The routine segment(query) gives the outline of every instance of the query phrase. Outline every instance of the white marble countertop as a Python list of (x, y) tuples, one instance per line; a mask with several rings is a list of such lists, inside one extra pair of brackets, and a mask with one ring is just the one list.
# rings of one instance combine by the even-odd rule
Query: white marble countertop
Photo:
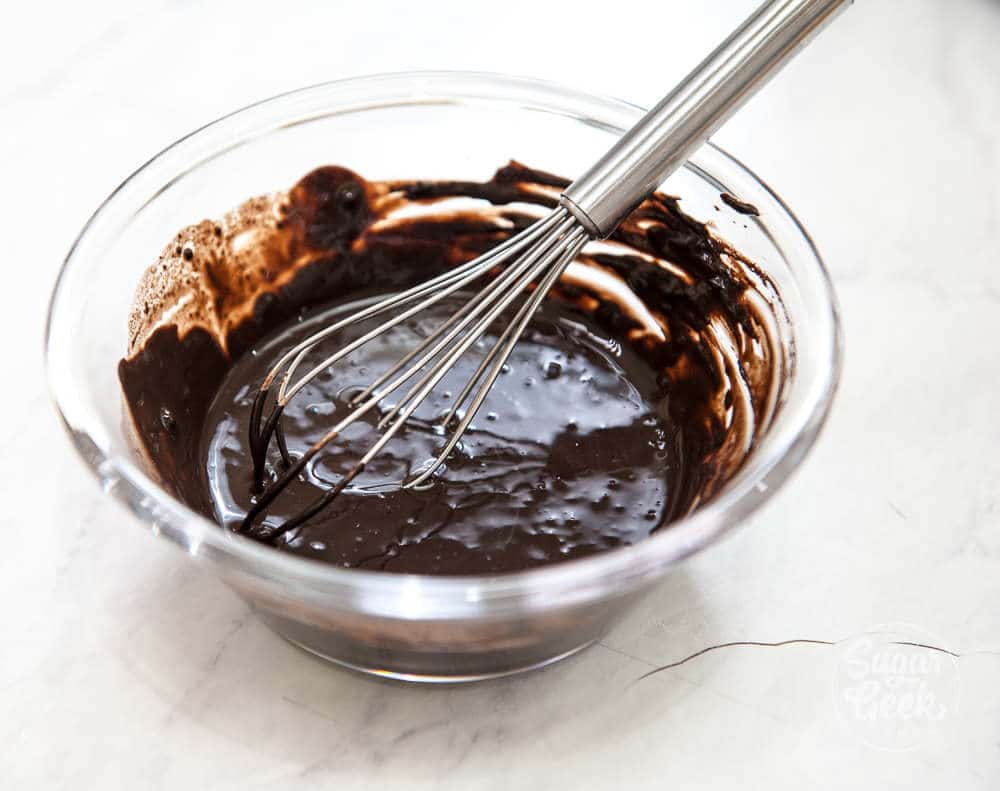
[[(40, 352), (45, 302), (61, 259), (91, 210), (133, 167), (181, 134), (246, 102), (304, 84), (366, 72), (421, 68), (483, 69), (536, 75), (650, 104), (755, 4), (753, 0), (639, 3), (595, 21), (580, 4), (509, 1), (502, 7), (468, 3), (153, 3), (40, 1), (11, 10), (0, 34), (0, 199), (7, 281), (0, 291), (7, 382), (0, 399), (0, 477), (6, 497), (0, 516), (6, 548), (0, 559), (0, 786), (6, 788), (591, 788), (996, 788), (1000, 779), (1000, 357), (1000, 4), (995, 0), (862, 0), (715, 138), (778, 189), (812, 232), (837, 283), (846, 327), (846, 369), (832, 417), (816, 449), (783, 492), (744, 529), (680, 567), (598, 646), (542, 672), (458, 688), (426, 688), (379, 681), (325, 665), (273, 636), (222, 584), (197, 572), (184, 555), (135, 526), (132, 517), (106, 498), (68, 448), (46, 397)], [(933, 703), (912, 715), (930, 725), (900, 751), (891, 751), (891, 712), (874, 723), (844, 704), (857, 660), (847, 639), (886, 623), (902, 623), (909, 639), (952, 651), (923, 650), (941, 661), (894, 674), (920, 673)], [(714, 646), (746, 641), (781, 645), (723, 645), (637, 682), (644, 673)], [(640, 73), (623, 82), (633, 57)]]

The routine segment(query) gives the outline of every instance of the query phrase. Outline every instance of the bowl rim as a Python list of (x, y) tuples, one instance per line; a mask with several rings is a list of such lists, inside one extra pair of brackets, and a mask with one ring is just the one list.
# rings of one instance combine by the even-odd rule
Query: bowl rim
[[(248, 538), (231, 534), (176, 499), (126, 456), (110, 451), (112, 444), (99, 416), (86, 426), (73, 423), (66, 407), (77, 397), (56, 374), (58, 360), (53, 352), (53, 327), (62, 288), (89, 232), (104, 214), (112, 210), (126, 188), (163, 158), (203, 135), (263, 108), (349, 88), (381, 86), (410, 91), (411, 100), (391, 104), (468, 103), (482, 99), (498, 104), (531, 101), (518, 109), (540, 109), (615, 130), (623, 128), (608, 117), (630, 124), (646, 111), (637, 105), (615, 98), (590, 94), (546, 80), (479, 71), (406, 71), (367, 75), (317, 83), (257, 101), (203, 125), (162, 149), (133, 171), (96, 209), (74, 240), (58, 273), (48, 305), (44, 341), (45, 371), (53, 404), (78, 453), (108, 489), (121, 482), (157, 502), (157, 522), (130, 497), (123, 497), (133, 513), (198, 558), (229, 564), (231, 572), (244, 572), (284, 583), (293, 582), (313, 591), (357, 601), (358, 588), (366, 592), (363, 610), (410, 618), (465, 617), (492, 601), (494, 613), (516, 601), (517, 610), (540, 609), (626, 592), (715, 541), (749, 517), (784, 483), (815, 441), (828, 415), (841, 373), (842, 329), (831, 279), (812, 238), (782, 199), (744, 164), (709, 140), (686, 164), (704, 178), (720, 168), (752, 185), (767, 202), (769, 216), (779, 216), (798, 236), (806, 252), (795, 271), (810, 271), (827, 307), (830, 330), (819, 353), (828, 363), (819, 367), (812, 402), (795, 416), (794, 424), (782, 427), (780, 411), (769, 430), (770, 453), (753, 455), (709, 502), (640, 542), (582, 558), (521, 571), (484, 575), (438, 576), (343, 568), (318, 560), (279, 551)], [(605, 119), (581, 117), (574, 112), (584, 106)]]

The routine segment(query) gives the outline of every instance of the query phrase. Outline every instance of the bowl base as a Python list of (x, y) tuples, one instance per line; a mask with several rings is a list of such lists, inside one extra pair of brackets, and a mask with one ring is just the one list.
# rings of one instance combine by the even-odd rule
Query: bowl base
[(402, 682), (429, 684), (458, 684), (492, 680), (527, 672), (551, 665), (578, 653), (598, 642), (595, 638), (554, 656), (526, 665), (499, 671), (474, 674), (420, 674), (397, 671), (387, 668), (361, 665), (329, 655), (294, 638), (275, 630), (286, 641), (314, 656), (341, 667), (364, 674)]

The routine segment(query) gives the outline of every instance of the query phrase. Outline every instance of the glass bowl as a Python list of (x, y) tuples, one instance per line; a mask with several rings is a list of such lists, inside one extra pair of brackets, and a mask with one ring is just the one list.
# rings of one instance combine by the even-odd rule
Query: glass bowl
[[(237, 111), (181, 139), (139, 168), (95, 212), (69, 252), (52, 295), (46, 338), (47, 375), (59, 413), (78, 451), (97, 475), (104, 491), (121, 501), (153, 532), (173, 542), (240, 593), (280, 635), (323, 657), (360, 670), (405, 679), (431, 681), (474, 680), (549, 664), (592, 643), (675, 563), (714, 542), (745, 519), (777, 490), (811, 447), (829, 409), (839, 372), (840, 338), (835, 299), (820, 257), (805, 231), (781, 200), (745, 167), (715, 146), (706, 145), (664, 185), (693, 217), (713, 222), (716, 232), (764, 268), (782, 294), (779, 336), (790, 362), (778, 413), (737, 474), (708, 503), (639, 544), (526, 572), (490, 576), (436, 577), (341, 569), (273, 549), (224, 530), (187, 508), (149, 477), (129, 439), (116, 366), (127, 346), (127, 314), (139, 276), (181, 227), (218, 216), (250, 196), (287, 188), (316, 165), (343, 164), (370, 179), (415, 178), (486, 179), (510, 158), (572, 178), (597, 158), (644, 111), (623, 101), (595, 97), (542, 82), (487, 74), (410, 72), (332, 82), (289, 93)], [(722, 190), (755, 204), (760, 217), (738, 215), (720, 203)]]

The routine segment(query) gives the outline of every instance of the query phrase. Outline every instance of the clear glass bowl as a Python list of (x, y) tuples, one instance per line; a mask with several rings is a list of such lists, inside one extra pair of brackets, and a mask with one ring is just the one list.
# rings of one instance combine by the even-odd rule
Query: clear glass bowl
[[(779, 412), (740, 470), (709, 503), (641, 543), (588, 558), (515, 574), (448, 578), (341, 569), (278, 551), (221, 529), (173, 498), (146, 474), (124, 428), (126, 417), (115, 367), (126, 349), (127, 313), (140, 275), (180, 227), (222, 214), (249, 196), (287, 188), (316, 165), (342, 163), (369, 178), (486, 178), (510, 158), (570, 177), (581, 172), (644, 112), (622, 101), (595, 97), (541, 82), (486, 74), (412, 72), (327, 83), (267, 100), (225, 117), (176, 142), (137, 170), (98, 208), (71, 249), (55, 286), (47, 329), (47, 372), (56, 405), (75, 446), (97, 475), (104, 490), (122, 502), (153, 532), (175, 543), (241, 594), (278, 633), (312, 652), (356, 669), (413, 680), (460, 681), (516, 672), (557, 660), (597, 640), (619, 615), (674, 564), (715, 541), (746, 518), (780, 486), (810, 448), (827, 413), (839, 374), (840, 338), (835, 299), (820, 257), (805, 231), (781, 200), (746, 168), (719, 149), (708, 144), (662, 188), (679, 196), (687, 213), (715, 224), (718, 233), (768, 271), (784, 301), (779, 333), (791, 360)], [(758, 206), (760, 218), (740, 216), (721, 205), (719, 192), (727, 191)]]

